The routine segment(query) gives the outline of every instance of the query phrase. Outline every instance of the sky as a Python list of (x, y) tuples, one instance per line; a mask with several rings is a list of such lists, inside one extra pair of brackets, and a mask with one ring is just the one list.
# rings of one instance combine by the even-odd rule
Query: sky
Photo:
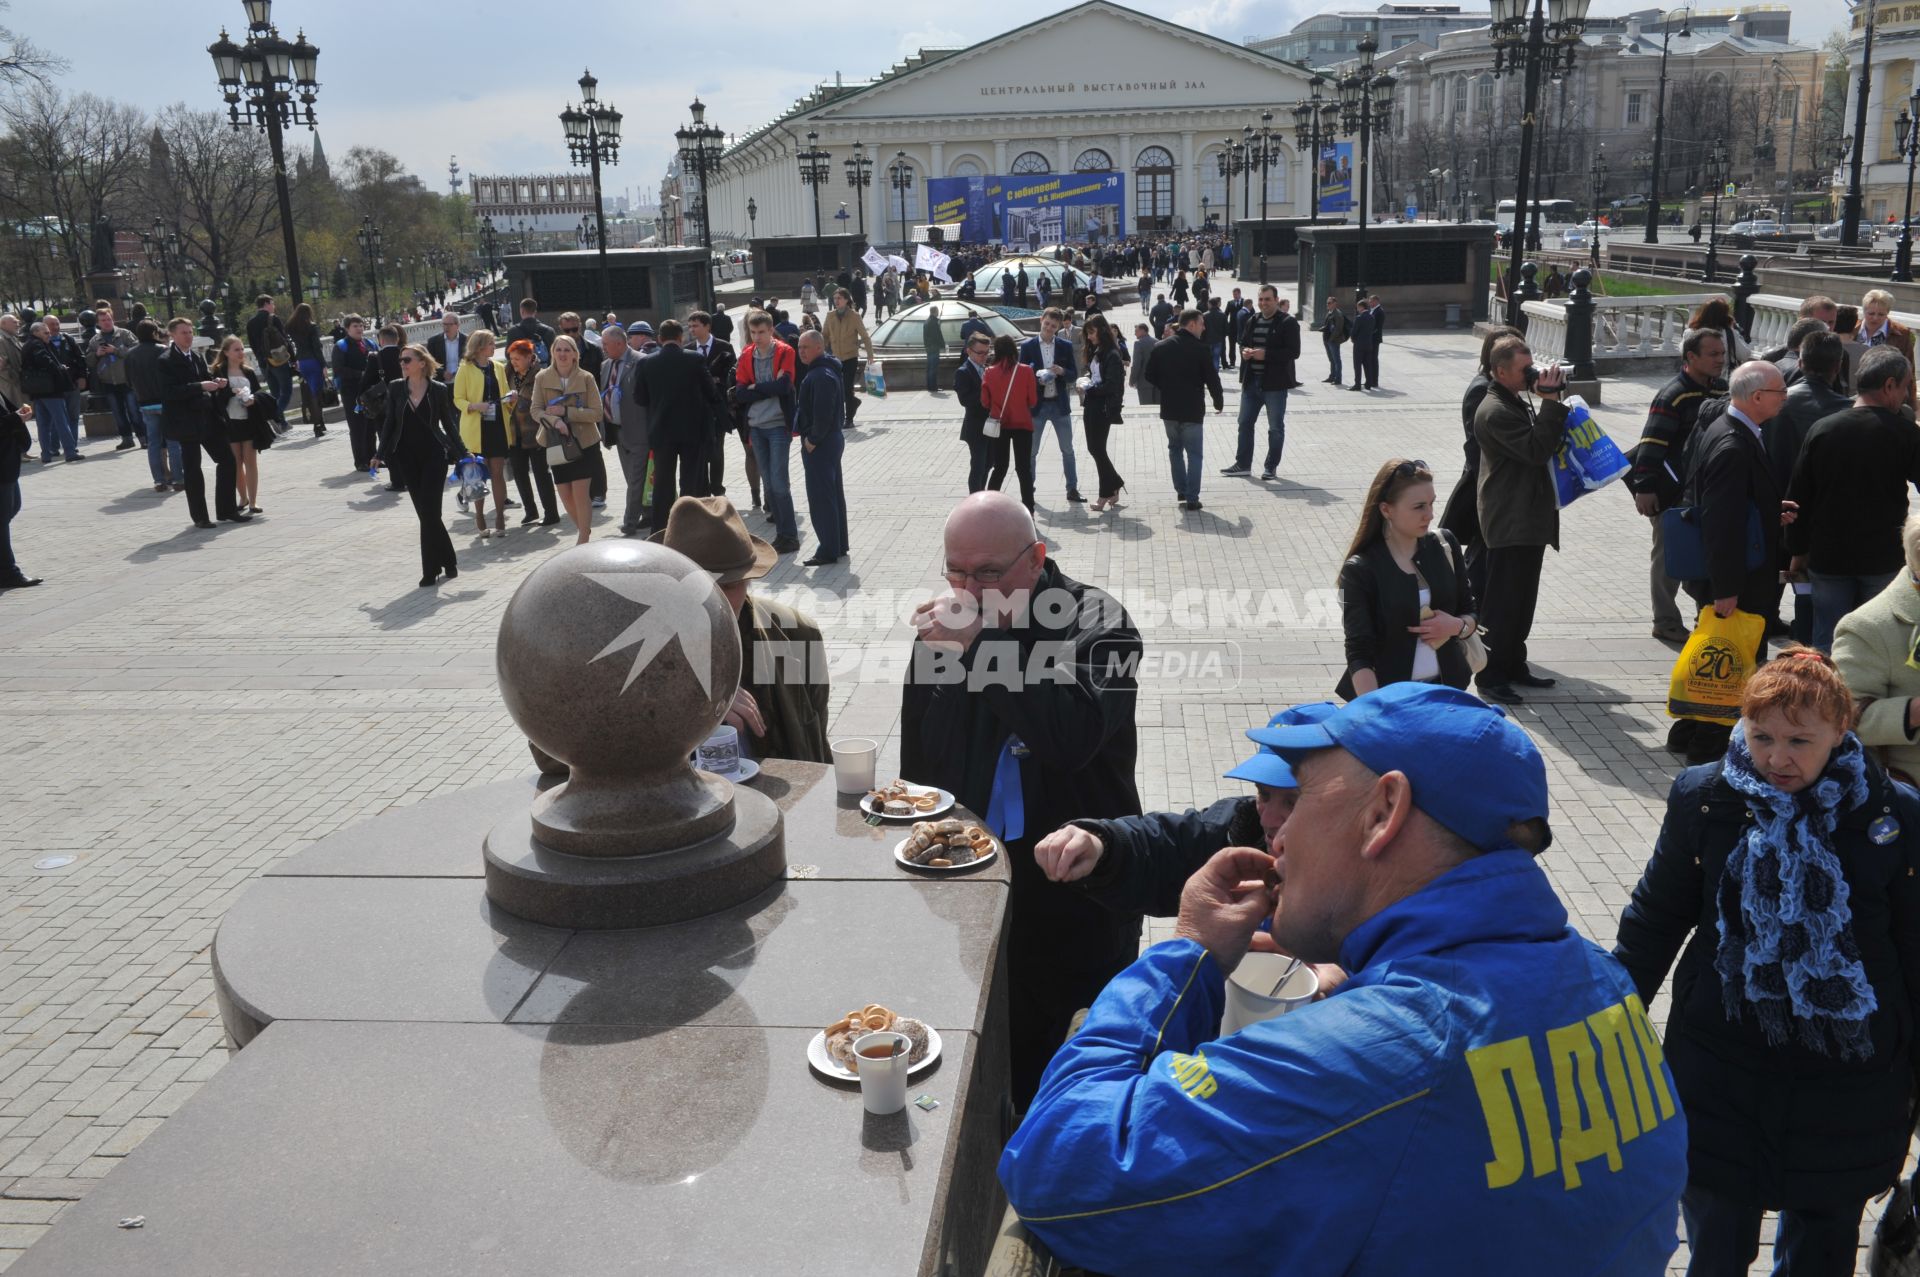
[[(695, 95), (708, 105), (707, 121), (743, 135), (779, 115), (818, 82), (870, 79), (918, 48), (965, 46), (1073, 6), (1073, 0), (972, 0), (966, 6), (922, 0), (836, 0), (827, 21), (796, 21), (791, 4), (764, 6), (782, 19), (761, 28), (728, 15), (759, 4), (679, 5), (642, 1), (567, 5), (563, 25), (547, 22), (544, 7), (511, 0), (472, 0), (452, 5), (393, 0), (372, 7), (330, 0), (276, 0), (273, 19), (289, 39), (301, 27), (319, 50), (318, 130), (330, 159), (359, 143), (386, 148), (433, 189), (447, 190), (447, 158), (457, 156), (464, 173), (557, 172), (569, 166), (558, 114), (576, 95), (583, 63), (600, 79), (600, 97), (625, 113), (619, 163), (602, 175), (608, 195), (655, 193)], [(35, 1), (0, 12), (0, 21), (72, 64), (59, 83), (67, 91), (89, 90), (156, 109), (182, 99), (199, 108), (221, 106), (211, 60), (204, 52), (224, 23), (236, 35), (246, 28), (241, 0), (202, 0), (170, 5), (138, 0), (91, 0), (89, 21), (76, 21), (73, 7)], [(1371, 0), (1133, 0), (1128, 6), (1234, 42), (1283, 32), (1317, 11), (1367, 8)], [(1815, 45), (1847, 20), (1844, 0), (1792, 0), (1795, 39)], [(1594, 0), (1592, 14), (1624, 14), (1662, 1)], [(311, 145), (303, 128), (289, 138), (290, 148)]]

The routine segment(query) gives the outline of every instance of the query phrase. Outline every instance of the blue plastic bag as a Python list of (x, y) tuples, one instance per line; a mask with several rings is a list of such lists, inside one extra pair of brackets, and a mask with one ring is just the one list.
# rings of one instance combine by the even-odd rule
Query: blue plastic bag
[(1589, 408), (1579, 396), (1567, 400), (1569, 409), (1562, 446), (1551, 463), (1556, 484), (1558, 506), (1564, 508), (1581, 497), (1621, 478), (1630, 468), (1630, 462), (1610, 437), (1592, 418)]

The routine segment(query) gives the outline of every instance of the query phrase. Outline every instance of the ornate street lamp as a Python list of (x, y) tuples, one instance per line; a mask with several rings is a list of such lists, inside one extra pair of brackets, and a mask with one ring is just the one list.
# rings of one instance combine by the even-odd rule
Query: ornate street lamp
[[(865, 153), (863, 143), (857, 139), (853, 146), (853, 154), (843, 162), (846, 172), (846, 181), (849, 188), (855, 191), (858, 214), (858, 225), (860, 238), (865, 241), (864, 208), (867, 201), (865, 192), (871, 185), (874, 160)], [(750, 223), (753, 216), (750, 209)]]
[[(166, 318), (171, 318), (175, 311), (175, 297), (172, 280), (168, 233), (161, 218), (157, 216), (153, 220), (151, 232), (144, 231), (140, 233), (144, 253), (150, 265), (157, 259), (162, 269), (164, 289), (167, 301)], [(176, 248), (178, 243), (177, 234), (173, 234), (171, 241)]]
[(691, 123), (675, 132), (683, 174), (696, 184), (698, 202), (695, 208), (702, 228), (701, 243), (708, 251), (708, 260), (702, 272), (704, 298), (707, 310), (712, 311), (714, 298), (711, 263), (712, 240), (708, 194), (710, 179), (721, 171), (724, 133), (720, 128), (705, 122), (705, 106), (696, 98), (690, 107)]
[(300, 32), (291, 44), (280, 36), (270, 20), (271, 0), (245, 0), (244, 6), (249, 20), (245, 44), (235, 44), (224, 29), (208, 51), (216, 65), (217, 79), (228, 107), (230, 124), (237, 130), (251, 124), (266, 131), (272, 158), (288, 278), (293, 288), (292, 303), (300, 303), (300, 274), (283, 143), (283, 130), (304, 123), (311, 131), (315, 124), (318, 49)]
[(802, 183), (812, 189), (816, 239), (822, 235), (822, 228), (819, 197), (819, 188), (831, 180), (831, 153), (818, 147), (818, 132), (810, 129), (806, 135), (808, 148), (797, 153), (796, 158), (800, 166), (800, 172)]
[(1589, 238), (1589, 267), (1597, 272), (1599, 265), (1599, 241), (1600, 237), (1599, 204), (1600, 192), (1608, 175), (1608, 166), (1602, 149), (1596, 149), (1590, 168), (1590, 204), (1594, 229)]
[(356, 239), (368, 262), (368, 275), (371, 283), (376, 322), (381, 311), (379, 263), (383, 252), (383, 234), (381, 228), (373, 223), (370, 215), (364, 215), (360, 229), (356, 233)]
[[(1233, 179), (1246, 171), (1245, 153), (1239, 140), (1230, 136), (1223, 140), (1223, 148), (1216, 158), (1219, 174), (1223, 180), (1226, 196), (1225, 229), (1230, 234), (1233, 226), (1231, 192)], [(1246, 207), (1243, 199), (1242, 217), (1246, 217)]]
[(900, 213), (901, 244), (905, 246), (909, 242), (906, 227), (906, 191), (912, 188), (914, 183), (914, 175), (904, 150), (898, 150), (895, 159), (888, 169), (890, 184), (895, 191)]
[(1257, 169), (1262, 179), (1261, 222), (1259, 261), (1259, 283), (1265, 285), (1268, 281), (1267, 251), (1268, 177), (1270, 167), (1280, 156), (1273, 136), (1271, 111), (1263, 111), (1260, 116), (1260, 128), (1256, 131), (1251, 124), (1243, 126), (1243, 150), (1249, 170)]
[(747, 204), (747, 211), (750, 223), (750, 239), (756, 236), (757, 204), (753, 198), (749, 197)]
[(1521, 269), (1529, 235), (1523, 228), (1538, 219), (1538, 203), (1529, 199), (1535, 121), (1542, 78), (1571, 73), (1575, 51), (1584, 31), (1589, 0), (1531, 0), (1532, 12), (1527, 12), (1528, 0), (1491, 0), (1493, 21), (1490, 30), (1495, 54), (1494, 75), (1522, 73), (1524, 86), (1521, 136), (1517, 158), (1516, 213), (1511, 242), (1509, 322), (1518, 328), (1522, 321)]
[(568, 105), (560, 114), (572, 164), (589, 167), (594, 199), (593, 221), (602, 309), (611, 312), (614, 304), (606, 252), (601, 165), (616, 165), (623, 113), (597, 99), (597, 79), (585, 70), (578, 82), (582, 99), (579, 107)]
[(1319, 184), (1321, 149), (1331, 137), (1331, 114), (1338, 106), (1323, 99), (1322, 90), (1327, 83), (1326, 77), (1316, 74), (1309, 81), (1310, 98), (1295, 104), (1291, 112), (1295, 119), (1295, 138), (1297, 147), (1306, 152), (1310, 160), (1311, 184), (1310, 223), (1317, 223), (1320, 192)]
[(1706, 165), (1706, 176), (1713, 186), (1713, 198), (1708, 252), (1705, 265), (1705, 280), (1710, 284), (1715, 281), (1717, 266), (1717, 244), (1718, 206), (1722, 188), (1727, 181), (1729, 162), (1727, 149), (1723, 143), (1715, 142), (1710, 149)]
[(1350, 135), (1358, 134), (1359, 146), (1357, 170), (1358, 219), (1356, 299), (1367, 296), (1368, 253), (1367, 234), (1370, 217), (1370, 149), (1374, 135), (1389, 128), (1392, 114), (1392, 98), (1396, 82), (1389, 74), (1374, 72), (1374, 56), (1378, 47), (1376, 36), (1371, 31), (1362, 37), (1357, 47), (1361, 59), (1355, 72), (1341, 79), (1337, 86), (1344, 130)]
[(1895, 155), (1906, 157), (1907, 170), (1901, 234), (1892, 281), (1905, 283), (1913, 280), (1911, 268), (1912, 240), (1913, 194), (1916, 156), (1920, 156), (1920, 128), (1916, 128), (1916, 120), (1920, 120), (1920, 89), (1916, 89), (1895, 121), (1897, 143)]

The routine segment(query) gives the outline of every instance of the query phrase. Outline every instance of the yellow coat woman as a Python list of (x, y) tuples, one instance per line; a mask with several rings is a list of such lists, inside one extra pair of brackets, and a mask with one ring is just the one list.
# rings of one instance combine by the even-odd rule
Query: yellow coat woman
[[(463, 443), (474, 455), (482, 455), (482, 417), (481, 406), (485, 399), (485, 375), (483, 365), (472, 358), (462, 358), (454, 377), (452, 393), (454, 404), (460, 413), (460, 435)], [(510, 386), (505, 361), (490, 358), (491, 342), (487, 347), (489, 354), (481, 357), (493, 369), (497, 393), (504, 393)], [(470, 339), (470, 354), (476, 353), (471, 348), (480, 344)], [(502, 414), (503, 432), (509, 416)]]

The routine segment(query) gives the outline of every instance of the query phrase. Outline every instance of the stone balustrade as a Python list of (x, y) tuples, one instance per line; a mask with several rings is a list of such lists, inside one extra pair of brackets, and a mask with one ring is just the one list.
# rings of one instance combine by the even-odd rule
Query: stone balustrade
[[(1777, 349), (1785, 344), (1789, 330), (1797, 320), (1802, 298), (1784, 295), (1761, 293), (1750, 298), (1753, 314), (1748, 340), (1755, 352)], [(1893, 311), (1891, 317), (1893, 321), (1911, 329), (1920, 327), (1920, 313)]]
[[(1689, 316), (1703, 302), (1727, 297), (1723, 292), (1613, 297), (1597, 296), (1592, 300), (1595, 308), (1592, 358), (1599, 364), (1677, 357)], [(1528, 301), (1522, 307), (1527, 320), (1528, 343), (1537, 364), (1566, 357), (1566, 299), (1548, 301)]]

